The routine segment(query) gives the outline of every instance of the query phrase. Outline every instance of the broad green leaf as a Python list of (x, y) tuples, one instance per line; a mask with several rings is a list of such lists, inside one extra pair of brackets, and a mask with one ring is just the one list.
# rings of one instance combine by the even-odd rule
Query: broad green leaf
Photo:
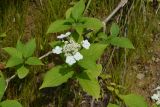
[(128, 38), (120, 37), (114, 37), (110, 39), (109, 43), (116, 46), (124, 48), (129, 48), (134, 49), (134, 47), (130, 40)]
[(26, 61), (25, 63), (29, 65), (43, 65), (43, 64), (40, 59), (39, 59), (36, 57), (29, 57)]
[(72, 7), (70, 8), (66, 11), (66, 19), (70, 18), (71, 14), (73, 8)]
[(9, 58), (9, 59), (6, 64), (6, 67), (12, 67), (23, 63), (23, 59), (22, 58), (13, 57)]
[(119, 107), (121, 106), (114, 104), (110, 103), (105, 107)]
[(25, 46), (19, 39), (17, 42), (16, 49), (23, 54), (24, 54), (26, 50), (25, 51)]
[(20, 67), (17, 71), (18, 76), (21, 80), (22, 79), (27, 76), (27, 75), (29, 72), (29, 70), (25, 67), (24, 66)]
[(83, 0), (80, 0), (80, 1), (76, 3), (73, 7), (72, 12), (72, 14), (71, 14), (74, 19), (77, 20), (82, 16), (85, 8), (85, 4)]
[(22, 107), (22, 106), (18, 101), (14, 100), (4, 100), (6, 101), (2, 101), (0, 104), (0, 107)]
[(95, 18), (84, 17), (80, 20), (85, 24), (82, 25), (86, 28), (88, 28), (94, 30), (98, 30), (102, 28), (103, 26), (102, 22), (99, 20)]
[(99, 98), (100, 94), (100, 86), (97, 79), (93, 77), (89, 74), (87, 72), (83, 72), (77, 76), (77, 78), (81, 87), (82, 87), (84, 91), (88, 93), (90, 95), (97, 99)]
[(95, 68), (96, 69), (88, 69), (83, 71), (88, 73), (87, 74), (93, 77), (93, 78), (97, 78), (100, 74), (102, 70), (102, 68), (101, 64), (97, 64)]
[(77, 25), (75, 28), (77, 33), (80, 35), (78, 36), (82, 36), (83, 30), (84, 30), (83, 26), (81, 26)]
[(44, 80), (41, 87), (40, 88), (40, 89), (48, 87), (55, 87), (60, 85), (66, 82), (67, 82), (68, 79), (71, 78), (74, 72), (70, 69), (66, 68), (62, 66), (57, 66), (53, 68), (47, 72), (44, 78)]
[(3, 38), (7, 36), (6, 33), (1, 33), (0, 36), (0, 38)]
[(15, 48), (11, 47), (5, 47), (7, 48), (3, 48), (9, 55), (13, 57), (22, 58), (22, 53)]
[(111, 29), (110, 30), (111, 36), (118, 36), (119, 32), (119, 27), (116, 23), (112, 23)]
[(25, 48), (24, 54), (23, 54), (25, 58), (29, 58), (28, 57), (32, 56), (36, 48), (36, 44), (35, 39), (33, 39), (29, 40), (25, 45), (25, 47), (24, 50)]
[(76, 42), (81, 43), (83, 39), (84, 39), (82, 35), (80, 35), (76, 32), (73, 32), (72, 35), (72, 37)]
[(93, 69), (97, 68), (96, 63), (96, 61), (100, 58), (104, 51), (107, 46), (106, 44), (101, 44), (95, 43), (97, 44), (91, 44), (90, 48), (87, 50), (88, 49), (83, 49), (79, 52), (83, 55), (83, 60), (80, 60), (78, 63), (78, 64), (86, 69), (90, 69), (95, 70)]
[(0, 102), (4, 94), (6, 85), (6, 82), (3, 75), (1, 71), (0, 72)]
[(71, 25), (67, 24), (68, 22), (65, 20), (58, 20), (52, 23), (51, 24), (48, 29), (47, 31), (47, 35), (49, 33), (54, 33), (63, 31), (67, 30), (71, 28)]
[(128, 107), (148, 107), (146, 102), (144, 98), (142, 96), (134, 94), (131, 94), (127, 95), (122, 95), (121, 98), (125, 103)]

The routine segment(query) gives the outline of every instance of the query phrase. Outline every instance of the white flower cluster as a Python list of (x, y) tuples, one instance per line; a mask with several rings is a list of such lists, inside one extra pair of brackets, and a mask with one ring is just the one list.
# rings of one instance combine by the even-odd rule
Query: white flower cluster
[[(73, 39), (71, 39), (67, 41), (62, 41), (64, 42), (64, 46), (60, 47), (62, 46), (57, 46), (54, 48), (52, 50), (53, 53), (58, 54), (64, 53), (65, 57), (66, 57), (66, 61), (65, 62), (70, 65), (72, 65), (78, 61), (84, 58), (83, 57), (83, 56), (79, 51), (81, 48), (82, 47), (86, 49), (89, 49), (90, 45), (91, 44), (87, 41), (89, 40), (83, 40), (81, 43), (81, 44), (76, 43)], [(71, 33), (72, 32), (67, 32), (66, 34), (62, 34), (56, 38), (61, 39), (62, 39), (69, 36)]]
[(155, 89), (153, 90), (157, 92), (151, 96), (151, 99), (157, 102), (155, 103), (158, 105), (160, 105), (160, 86)]
[(65, 33), (67, 34), (62, 34), (56, 37), (59, 39), (62, 39), (67, 37), (72, 33), (70, 32)]

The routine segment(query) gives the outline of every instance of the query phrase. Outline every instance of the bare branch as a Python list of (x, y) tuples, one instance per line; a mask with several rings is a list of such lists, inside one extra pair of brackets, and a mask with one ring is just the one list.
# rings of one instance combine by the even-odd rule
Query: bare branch
[(129, 0), (121, 0), (121, 1), (118, 5), (112, 12), (103, 22), (106, 23), (116, 14), (114, 13), (117, 13), (119, 9), (123, 7), (128, 1)]
[(10, 81), (15, 78), (17, 74), (15, 74), (10, 77), (11, 78), (6, 79), (6, 85), (5, 90), (6, 90)]
[(52, 55), (52, 51), (49, 51), (49, 52), (38, 58), (40, 59), (40, 60), (50, 55), (51, 53)]

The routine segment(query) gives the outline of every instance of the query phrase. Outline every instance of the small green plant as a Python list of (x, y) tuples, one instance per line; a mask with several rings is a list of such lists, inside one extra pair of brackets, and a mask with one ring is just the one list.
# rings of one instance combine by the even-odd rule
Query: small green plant
[[(100, 98), (100, 86), (97, 78), (101, 74), (102, 68), (101, 64), (96, 63), (97, 61), (101, 56), (106, 48), (109, 44), (115, 45), (120, 47), (129, 48), (134, 48), (131, 42), (126, 38), (121, 37), (117, 37), (119, 33), (119, 29), (118, 25), (114, 23), (111, 28), (110, 32), (111, 36), (108, 36), (100, 30), (103, 27), (103, 23), (99, 20), (95, 18), (85, 17), (83, 15), (85, 7), (85, 4), (83, 0), (78, 1), (74, 6), (67, 10), (66, 15), (66, 19), (62, 20), (58, 20), (52, 23), (49, 27), (47, 33), (55, 33), (69, 30), (72, 32), (67, 32), (66, 34), (62, 34), (58, 37), (57, 35), (58, 41), (54, 41), (50, 43), (53, 48), (53, 53), (57, 54), (61, 54), (62, 59), (66, 60), (65, 61), (64, 65), (59, 65), (55, 67), (54, 67), (46, 73), (43, 83), (40, 89), (48, 87), (53, 87), (61, 85), (61, 84), (66, 82), (70, 78), (76, 79), (84, 91), (85, 91), (96, 99)], [(85, 33), (89, 30), (93, 31), (91, 33), (87, 34)], [(78, 53), (78, 59), (76, 55), (76, 54)], [(89, 42), (87, 39), (84, 38), (89, 38)], [(86, 47), (84, 46), (82, 45), (86, 45)]]
[(6, 82), (4, 77), (1, 71), (0, 72), (0, 107), (22, 107), (22, 106), (18, 101), (14, 100), (6, 100), (2, 101), (2, 98), (5, 92), (6, 86)]
[(23, 44), (19, 39), (16, 46), (16, 48), (10, 47), (2, 48), (11, 56), (10, 59), (7, 61), (6, 66), (7, 67), (16, 67), (17, 69), (16, 74), (18, 74), (18, 76), (21, 80), (22, 79), (27, 76), (28, 72), (29, 74), (29, 68), (28, 70), (27, 65), (43, 65), (43, 63), (36, 57), (32, 57), (33, 54), (36, 48), (36, 46), (35, 39), (32, 39), (25, 44)]

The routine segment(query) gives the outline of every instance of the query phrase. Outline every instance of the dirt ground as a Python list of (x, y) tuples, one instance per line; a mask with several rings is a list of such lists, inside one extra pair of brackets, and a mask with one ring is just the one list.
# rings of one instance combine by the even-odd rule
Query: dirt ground
[(158, 88), (156, 87), (160, 86), (160, 33), (155, 35), (153, 41), (152, 39), (152, 44), (151, 48), (148, 48), (148, 53), (150, 56), (148, 60), (146, 61), (136, 60), (132, 66), (127, 74), (127, 81), (132, 81), (132, 83), (130, 87), (131, 92), (139, 94), (145, 97), (145, 98), (150, 105), (150, 106), (154, 103), (151, 99), (151, 95), (152, 96), (154, 92), (153, 89)]

